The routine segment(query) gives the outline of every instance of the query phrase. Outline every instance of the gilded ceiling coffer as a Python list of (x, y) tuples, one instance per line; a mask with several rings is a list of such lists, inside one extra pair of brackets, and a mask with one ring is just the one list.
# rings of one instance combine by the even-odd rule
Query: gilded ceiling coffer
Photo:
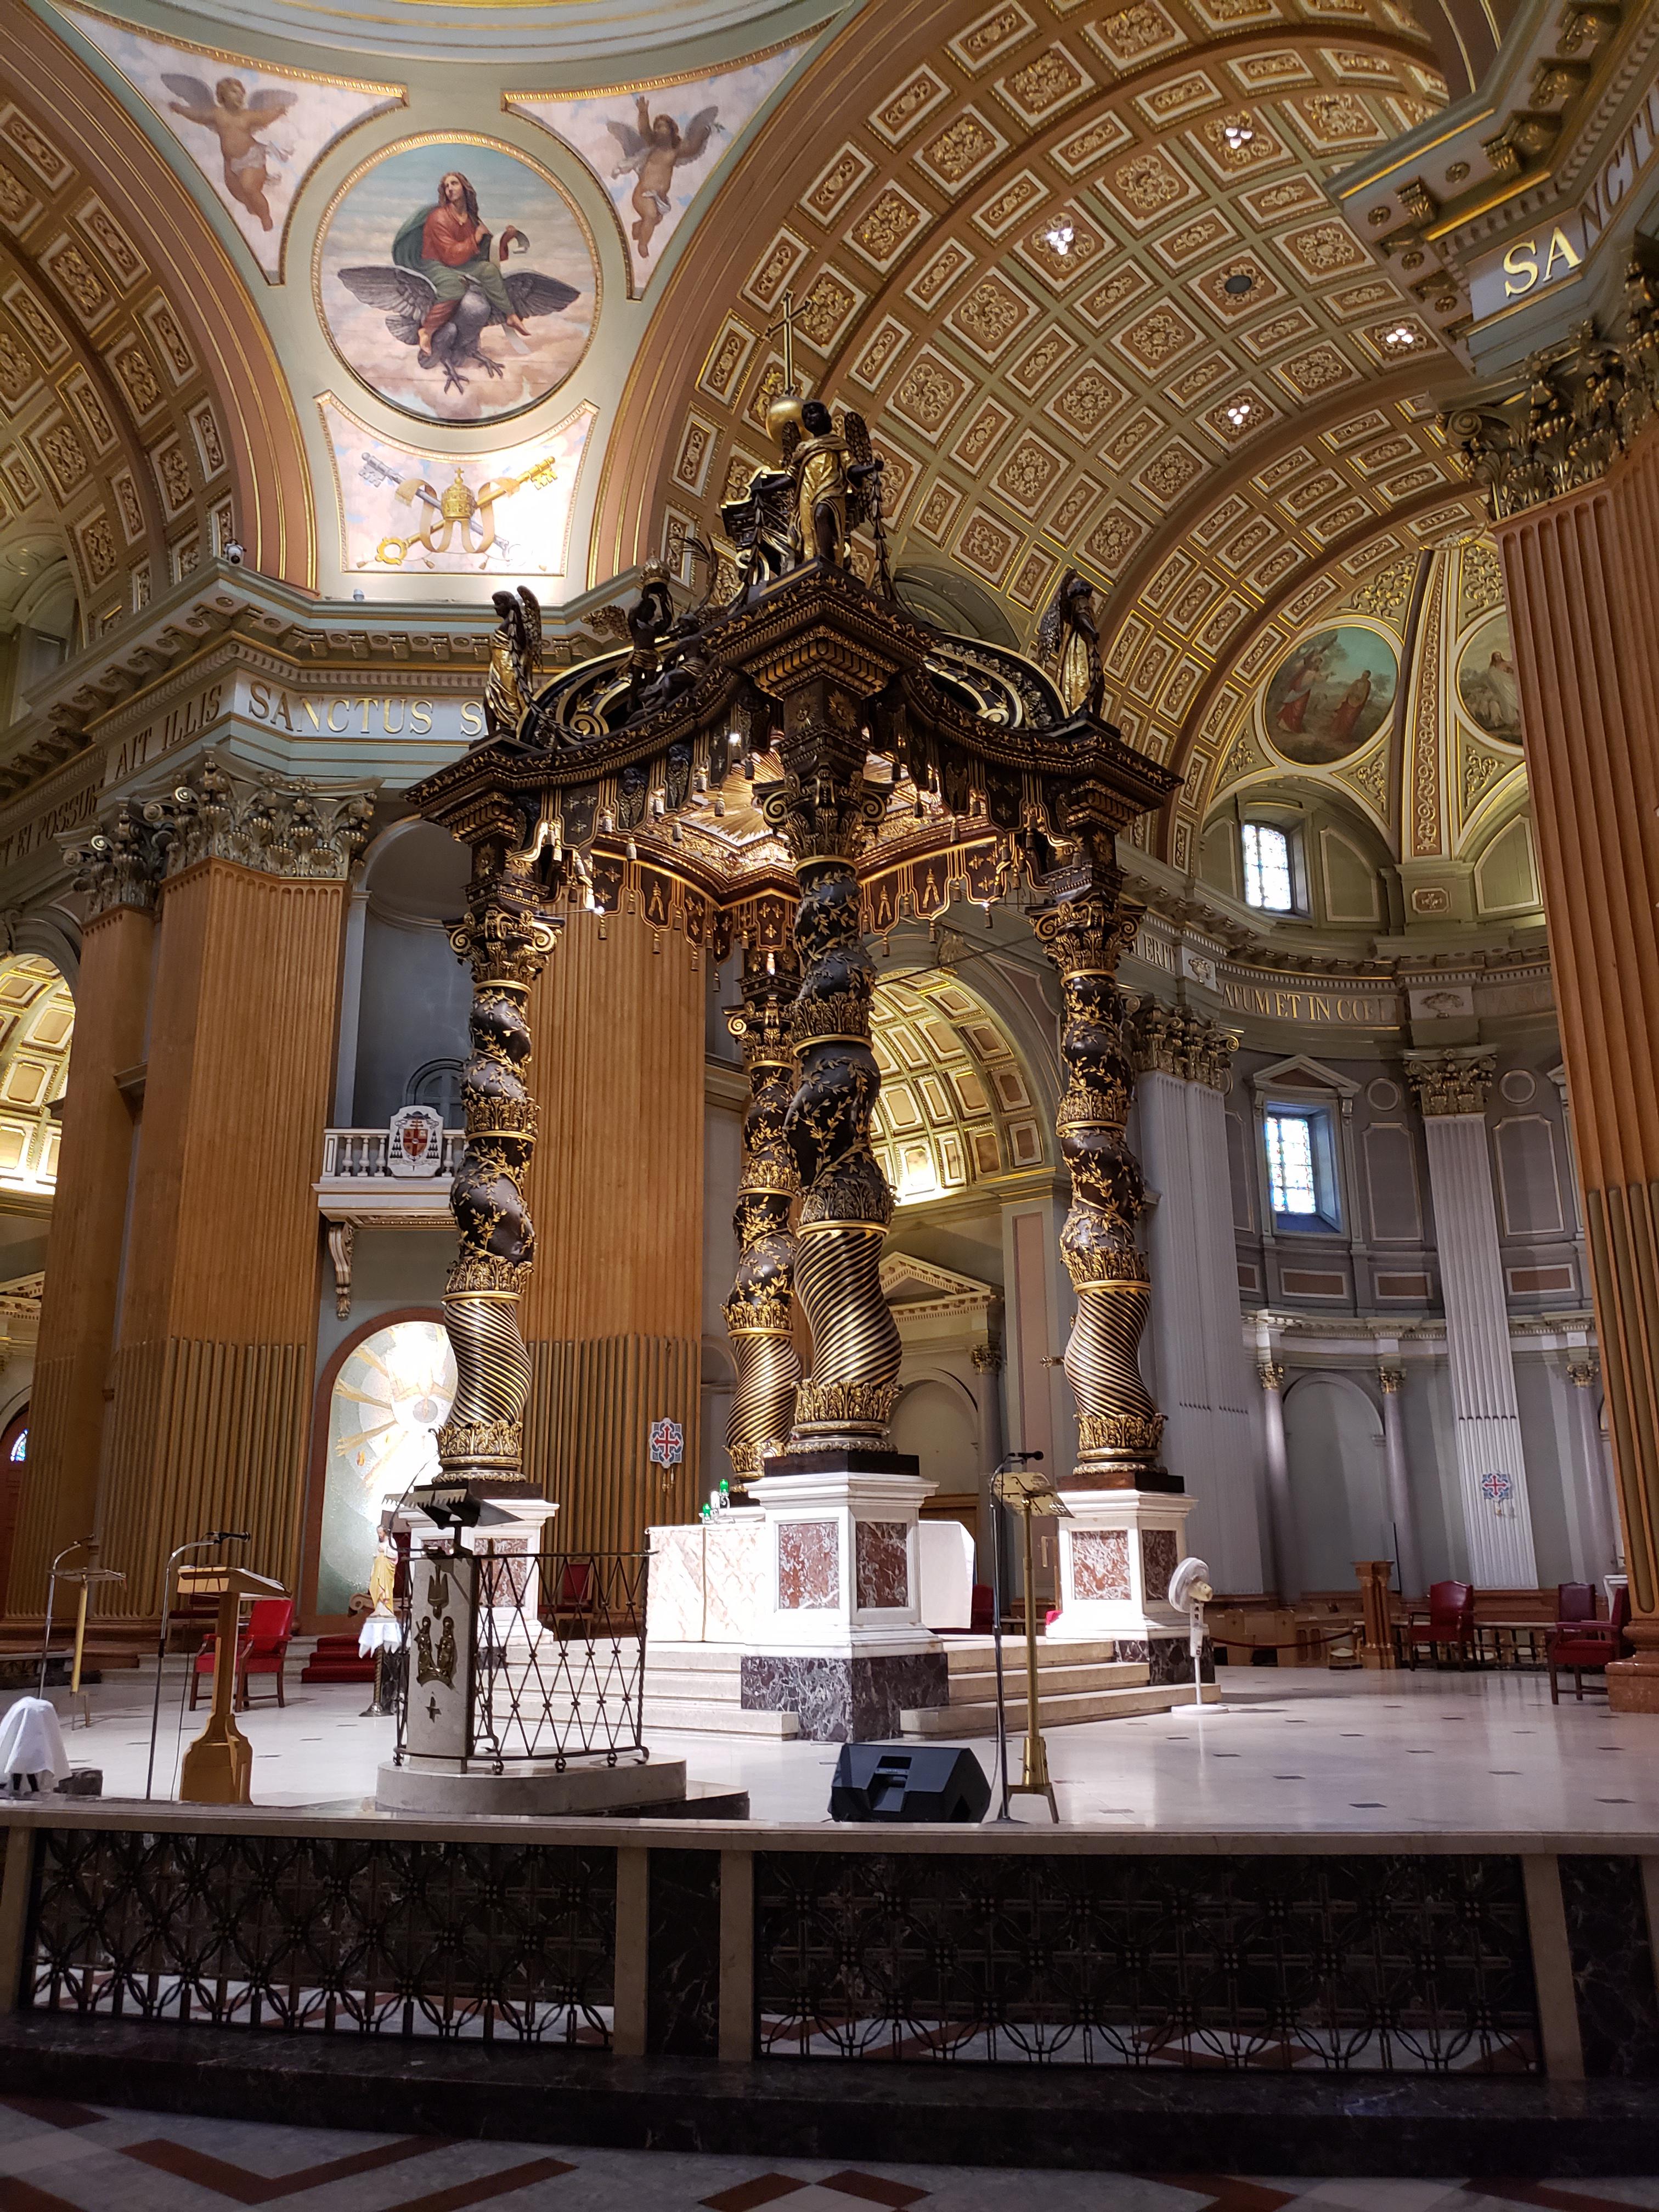
[(765, 1455), (782, 1450), (793, 1428), (801, 1365), (793, 1339), (793, 1307), (795, 1246), (790, 1218), (800, 1179), (784, 1125), (796, 1085), (788, 1021), (799, 982), (799, 964), (791, 949), (764, 950), (757, 945), (744, 947), (741, 982), (743, 1006), (728, 1017), (730, 1030), (738, 1038), (751, 1095), (742, 1128), (742, 1160), (733, 1227), (739, 1249), (735, 1283), (724, 1310), (738, 1374), (725, 1437), (734, 1475), (739, 1482), (760, 1473)]
[(1072, 1199), (1060, 1243), (1079, 1301), (1063, 1362), (1078, 1411), (1080, 1450), (1071, 1486), (1145, 1490), (1171, 1486), (1158, 1460), (1164, 1422), (1141, 1376), (1138, 1352), (1150, 1309), (1150, 1273), (1136, 1235), (1146, 1198), (1142, 1172), (1125, 1136), (1135, 1080), (1125, 1030), (1129, 1008), (1115, 977), (1121, 955), (1133, 945), (1141, 909), (1126, 896), (1115, 854), (1115, 831), (1122, 823), (1121, 805), (1104, 787), (1084, 786), (1066, 804), (1066, 827), (1076, 840), (1074, 860), (1042, 878), (1032, 925), (1060, 979), (1065, 1009), (1060, 1048), (1066, 1081), (1056, 1113), (1057, 1140), (1072, 1179)]
[(445, 1319), (458, 1373), (454, 1401), (436, 1439), (445, 1486), (468, 1486), (474, 1495), (523, 1484), (523, 1415), (532, 1371), (518, 1315), (534, 1252), (534, 1231), (524, 1197), (524, 1181), (537, 1136), (537, 1108), (527, 1085), (532, 1043), (527, 1012), (528, 994), (556, 943), (558, 924), (544, 914), (544, 895), (525, 859), (514, 850), (517, 816), (512, 812), (476, 843), (465, 916), (450, 933), (452, 945), (472, 974), (470, 1050), (462, 1080), (466, 1142), (451, 1189), (451, 1207), (460, 1243), (445, 1285)]

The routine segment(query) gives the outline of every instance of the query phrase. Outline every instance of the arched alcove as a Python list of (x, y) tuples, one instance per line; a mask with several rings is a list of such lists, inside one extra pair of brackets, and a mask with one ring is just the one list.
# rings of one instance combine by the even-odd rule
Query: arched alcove
[(1394, 1542), (1388, 1503), (1382, 1419), (1373, 1401), (1356, 1382), (1343, 1374), (1324, 1373), (1303, 1376), (1285, 1393), (1284, 1419), (1302, 1583), (1305, 1591), (1352, 1590), (1356, 1560), (1392, 1557)]
[(367, 857), (361, 884), (360, 989), (356, 1001), (352, 1119), (355, 1127), (382, 1127), (396, 1109), (408, 1103), (436, 1103), (451, 1126), (459, 1122), (440, 1076), (444, 1066), (456, 1067), (466, 1054), (469, 977), (450, 945), (447, 928), (462, 912), (470, 862), (465, 848), (430, 823), (412, 820), (395, 824), (378, 839)]
[(892, 1449), (917, 1456), (921, 1476), (935, 1483), (938, 1493), (949, 1496), (977, 1492), (981, 1474), (978, 1414), (971, 1398), (955, 1380), (937, 1374), (919, 1376), (904, 1389), (895, 1413), (892, 1431)]
[(948, 969), (938, 969), (878, 981), (872, 1006), (872, 1047), (883, 1078), (875, 1123), (876, 1151), (900, 1204), (921, 1202), (1009, 1174), (1044, 1165), (1049, 1153), (1045, 1117), (1030, 1070), (1004, 1024), (980, 995)]

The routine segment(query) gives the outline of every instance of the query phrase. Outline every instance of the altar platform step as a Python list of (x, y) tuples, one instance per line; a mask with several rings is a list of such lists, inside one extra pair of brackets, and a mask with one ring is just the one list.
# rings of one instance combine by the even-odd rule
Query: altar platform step
[(707, 1646), (648, 1647), (645, 1674), (644, 1711), (647, 1729), (743, 1735), (771, 1741), (790, 1740), (799, 1735), (799, 1720), (793, 1712), (746, 1711), (741, 1706), (741, 1655), (737, 1650)]
[[(1112, 1640), (1052, 1642), (1040, 1638), (1037, 1645), (1041, 1723), (1045, 1728), (1161, 1712), (1193, 1699), (1190, 1684), (1152, 1685), (1146, 1662), (1117, 1660)], [(945, 1708), (908, 1710), (901, 1715), (903, 1735), (927, 1738), (994, 1734), (996, 1725), (994, 1645), (990, 1636), (945, 1638), (951, 1702)], [(1025, 1649), (1023, 1638), (1007, 1634), (1002, 1646), (1009, 1729), (1024, 1730), (1026, 1723)]]

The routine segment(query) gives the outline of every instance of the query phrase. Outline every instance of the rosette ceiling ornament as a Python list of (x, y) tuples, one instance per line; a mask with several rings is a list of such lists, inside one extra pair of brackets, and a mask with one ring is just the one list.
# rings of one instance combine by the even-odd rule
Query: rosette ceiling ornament
[[(516, 976), (539, 958), (523, 901), (533, 885), (544, 922), (561, 907), (601, 907), (628, 867), (644, 861), (695, 889), (713, 915), (715, 957), (737, 937), (750, 950), (738, 1020), (753, 1042), (752, 1187), (766, 1218), (739, 1225), (744, 1259), (729, 1312), (739, 1368), (734, 1433), (750, 1462), (767, 1451), (881, 1448), (896, 1399), (900, 1344), (877, 1273), (893, 1200), (870, 1139), (880, 1078), (869, 1043), (872, 969), (860, 921), (863, 884), (902, 862), (949, 880), (986, 907), (1006, 900), (1026, 909), (1063, 984), (1068, 1083), (1058, 1119), (1074, 1192), (1063, 1243), (1080, 1305), (1066, 1362), (1082, 1417), (1080, 1482), (1157, 1487), (1159, 1421), (1136, 1364), (1148, 1286), (1135, 1236), (1143, 1188), (1122, 1133), (1131, 1084), (1115, 968), (1136, 923), (1115, 854), (1116, 833), (1172, 795), (1178, 776), (1130, 747), (1084, 700), (1069, 709), (1054, 678), (1017, 653), (924, 629), (891, 596), (880, 554), (879, 473), (860, 422), (786, 393), (771, 411), (781, 454), (725, 517), (742, 554), (737, 596), (679, 612), (661, 569), (647, 569), (623, 619), (629, 643), (543, 680), (532, 665), (536, 622), (502, 610), (490, 735), (412, 791), (414, 805), (471, 848), (476, 865), (465, 937), (480, 1000), (503, 981), (471, 948), (500, 944)], [(484, 1240), (496, 1273), (528, 1266), (530, 1245), (510, 1153), (529, 1130), (507, 1127), (468, 1072), (468, 1163), (457, 1180), (457, 1209), (484, 1187), (503, 1203)], [(810, 1373), (798, 1382), (780, 1342), (758, 1359), (743, 1332), (777, 1323), (791, 1271), (813, 1344)], [(513, 1366), (502, 1345), (473, 1344), (451, 1325), (465, 1402), (471, 1362)], [(769, 974), (757, 917), (793, 898), (793, 955), (776, 928)], [(870, 584), (852, 566), (850, 536), (864, 528), (878, 549)], [(799, 1189), (793, 1239), (781, 1200), (793, 1200), (781, 1138)], [(501, 1049), (521, 1074), (524, 1054), (503, 1035)]]

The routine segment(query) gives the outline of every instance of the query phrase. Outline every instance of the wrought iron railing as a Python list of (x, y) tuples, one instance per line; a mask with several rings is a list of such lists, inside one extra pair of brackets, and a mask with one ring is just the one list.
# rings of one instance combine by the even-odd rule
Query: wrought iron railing
[(851, 1851), (757, 1853), (755, 1880), (757, 1995), (761, 2056), (1107, 2066), (1323, 2069), (1344, 2072), (1532, 2072), (1540, 2064), (1537, 2009), (1521, 1861), (1512, 1856), (902, 1856)]
[(21, 2001), (28, 2008), (155, 2022), (609, 2047), (614, 2014), (616, 1856), (610, 1848), (424, 1842), (319, 1836), (65, 1830), (40, 1835)]
[(546, 1762), (561, 1771), (571, 1759), (603, 1756), (611, 1765), (625, 1753), (649, 1757), (642, 1729), (648, 1553), (509, 1550), (483, 1537), (475, 1550), (429, 1550), (413, 1558), (402, 1608), (406, 1655), (397, 1710), (396, 1763), (435, 1754), (459, 1757), (502, 1771), (509, 1765)]

